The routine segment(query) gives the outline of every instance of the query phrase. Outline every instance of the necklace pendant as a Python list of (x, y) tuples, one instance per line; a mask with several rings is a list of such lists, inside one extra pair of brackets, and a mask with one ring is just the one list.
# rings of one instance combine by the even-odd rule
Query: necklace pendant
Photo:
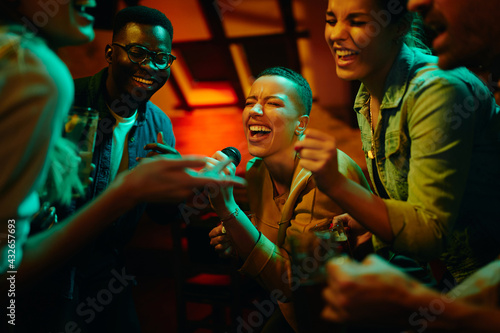
[(370, 159), (374, 159), (375, 157), (372, 150), (369, 150), (368, 152), (368, 156)]

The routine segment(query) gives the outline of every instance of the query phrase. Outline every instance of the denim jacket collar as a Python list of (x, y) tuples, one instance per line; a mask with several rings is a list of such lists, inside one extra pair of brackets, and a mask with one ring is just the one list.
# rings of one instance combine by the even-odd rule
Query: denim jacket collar
[[(385, 83), (384, 96), (380, 108), (382, 112), (384, 109), (395, 108), (399, 105), (404, 96), (405, 92), (406, 92), (412, 65), (414, 62), (415, 55), (409, 47), (404, 44), (403, 45), (396, 59), (393, 64)], [(354, 105), (354, 110), (359, 113), (368, 101), (370, 95), (364, 84), (361, 84), (360, 88), (356, 97)]]
[[(106, 82), (108, 75), (108, 66), (98, 73), (90, 78), (89, 87), (90, 95), (93, 99), (90, 104), (96, 106), (96, 109), (99, 110), (99, 119), (108, 118), (115, 123), (115, 119), (109, 111), (105, 98), (105, 94), (96, 92), (106, 91)], [(138, 116), (134, 126), (141, 126), (145, 123), (146, 119), (146, 107), (147, 101), (140, 104), (138, 108)]]

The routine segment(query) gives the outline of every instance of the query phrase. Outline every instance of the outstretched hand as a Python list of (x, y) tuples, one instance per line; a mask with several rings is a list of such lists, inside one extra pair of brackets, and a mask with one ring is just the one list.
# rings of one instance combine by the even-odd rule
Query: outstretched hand
[(215, 185), (222, 188), (227, 187), (237, 186), (241, 187), (246, 185), (246, 181), (240, 177), (221, 175), (217, 170), (228, 164), (222, 165), (212, 171), (198, 172), (193, 169), (204, 167), (207, 161), (207, 158), (195, 156), (186, 156), (181, 158), (157, 155), (147, 159), (144, 159), (133, 169), (129, 171), (120, 173), (113, 185), (118, 186), (124, 185), (126, 189), (137, 202), (160, 202), (164, 201), (171, 202), (177, 202), (186, 198), (192, 194), (194, 189), (203, 187), (209, 185)]

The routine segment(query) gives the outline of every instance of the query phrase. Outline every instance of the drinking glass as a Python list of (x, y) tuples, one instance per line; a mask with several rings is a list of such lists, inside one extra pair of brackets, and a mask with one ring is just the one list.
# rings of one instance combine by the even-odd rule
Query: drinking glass
[(327, 286), (326, 271), (326, 263), (331, 259), (340, 255), (339, 246), (333, 234), (330, 230), (306, 232), (291, 236), (289, 240), (291, 253), (292, 287), (292, 295), (299, 332), (338, 333), (345, 332), (343, 325), (324, 320), (320, 315), (325, 306), (325, 302), (322, 296), (322, 291)]
[(92, 157), (94, 149), (99, 114), (95, 109), (84, 107), (73, 106), (69, 112), (65, 123), (63, 136), (72, 142), (77, 146), (81, 160), (78, 171), (80, 179), (85, 189), (89, 182), (89, 177), (92, 170)]

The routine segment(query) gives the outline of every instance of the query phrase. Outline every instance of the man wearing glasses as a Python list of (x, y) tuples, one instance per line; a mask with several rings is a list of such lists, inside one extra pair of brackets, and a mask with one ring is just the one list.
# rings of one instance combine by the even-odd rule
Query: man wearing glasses
[[(83, 205), (102, 192), (121, 171), (134, 168), (140, 159), (158, 154), (178, 154), (174, 148), (175, 139), (170, 118), (149, 100), (166, 82), (170, 75), (170, 67), (176, 58), (171, 54), (173, 30), (171, 23), (165, 15), (157, 10), (141, 6), (132, 6), (124, 9), (117, 13), (114, 20), (112, 42), (105, 47), (105, 58), (109, 66), (93, 76), (75, 80), (75, 105), (93, 108), (99, 110), (99, 120), (93, 161), (95, 168), (86, 198), (77, 200), (75, 207)], [(72, 283), (63, 292), (69, 300), (64, 303), (65, 321), (74, 321), (83, 332), (111, 331), (120, 332), (140, 332), (133, 302), (131, 288), (136, 282), (124, 267), (123, 249), (132, 236), (139, 221), (146, 209), (151, 212), (151, 206), (139, 205), (120, 218), (74, 261), (68, 271)], [(177, 205), (154, 208), (164, 220), (177, 213)]]

